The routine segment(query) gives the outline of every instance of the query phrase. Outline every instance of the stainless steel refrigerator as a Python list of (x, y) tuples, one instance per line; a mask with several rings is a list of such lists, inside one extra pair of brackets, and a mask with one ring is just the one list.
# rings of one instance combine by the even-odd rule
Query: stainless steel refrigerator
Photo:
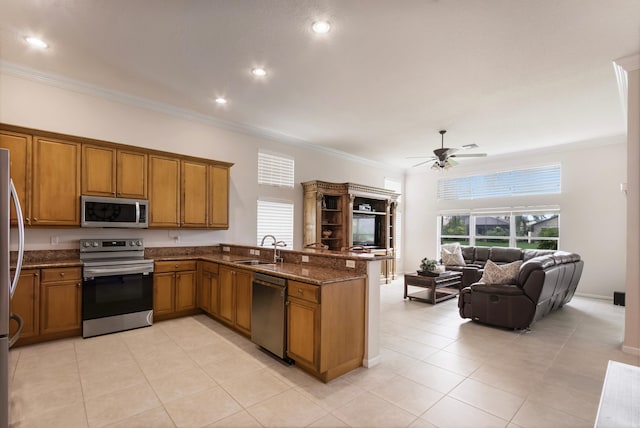
[[(16, 288), (22, 264), (22, 258), (24, 251), (24, 227), (21, 210), (16, 191), (10, 176), (10, 152), (5, 149), (0, 149), (0, 428), (8, 427), (9, 420), (9, 402), (8, 383), (9, 379), (8, 366), (8, 359), (9, 347), (18, 339), (22, 326), (22, 321), (19, 316), (10, 313), (10, 300), (14, 293)], [(11, 231), (10, 218), (10, 207), (12, 200), (17, 214), (18, 230), (18, 254), (15, 272), (12, 278), (10, 266), (10, 235)], [(18, 329), (13, 337), (9, 338), (9, 329), (10, 317), (18, 322)]]

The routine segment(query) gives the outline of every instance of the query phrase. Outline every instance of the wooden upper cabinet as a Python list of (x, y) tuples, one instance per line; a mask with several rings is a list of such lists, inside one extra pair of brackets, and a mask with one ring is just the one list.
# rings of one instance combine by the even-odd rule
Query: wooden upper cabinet
[(83, 195), (89, 195), (111, 197), (116, 196), (116, 150), (112, 148), (84, 144), (82, 147), (82, 180), (81, 187)]
[(138, 199), (147, 199), (147, 154), (107, 147), (84, 144), (82, 148), (82, 194), (107, 197), (118, 197)]
[(148, 165), (147, 154), (125, 150), (117, 150), (117, 174), (116, 189), (118, 197), (138, 199), (147, 199), (147, 169)]
[(33, 173), (31, 219), (29, 224), (51, 226), (55, 225), (74, 226), (80, 226), (80, 182), (81, 144), (47, 138), (37, 137), (33, 143)]
[(149, 157), (149, 202), (150, 214), (149, 227), (170, 227), (174, 228), (179, 227), (180, 217), (180, 159), (151, 155)]
[(209, 165), (209, 207), (208, 226), (214, 228), (229, 228), (229, 168), (216, 165)]
[[(0, 148), (4, 148), (10, 150), (10, 176), (14, 183), (21, 206), (25, 223), (28, 224), (30, 215), (31, 183), (31, 162), (32, 140), (31, 135), (24, 134), (5, 131), (0, 131)], [(10, 210), (11, 224), (17, 224), (17, 219), (14, 206), (11, 203)]]
[(208, 182), (207, 178), (208, 170), (208, 164), (189, 161), (181, 161), (181, 226), (186, 227), (196, 227), (207, 228), (208, 186)]

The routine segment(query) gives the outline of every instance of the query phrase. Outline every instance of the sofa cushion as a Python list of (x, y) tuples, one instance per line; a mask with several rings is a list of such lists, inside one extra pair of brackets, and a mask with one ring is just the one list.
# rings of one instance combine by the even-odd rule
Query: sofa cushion
[(490, 255), (489, 259), (498, 264), (509, 263), (519, 260), (522, 260), (523, 256), (523, 253), (521, 249), (517, 248), (491, 247), (490, 250)]
[(475, 247), (471, 246), (461, 246), (461, 248), (462, 254), (466, 264), (472, 264), (475, 259)]
[(499, 285), (508, 284), (516, 284), (519, 271), (522, 264), (522, 260), (518, 260), (511, 263), (500, 265), (495, 264), (495, 263), (489, 259), (485, 265), (483, 274), (480, 282), (487, 284)]
[(490, 254), (490, 248), (488, 247), (476, 247), (474, 263), (483, 266), (489, 258)]
[(525, 262), (536, 257), (548, 255), (552, 255), (555, 251), (556, 250), (550, 250), (530, 249), (525, 249), (524, 252), (523, 259)]
[(441, 255), (442, 263), (446, 266), (465, 266), (465, 261), (462, 254), (461, 248), (459, 244), (453, 245), (449, 244), (441, 246)]
[(522, 295), (523, 293), (522, 289), (515, 285), (511, 285), (505, 284), (501, 285), (480, 283), (476, 283), (471, 286), (471, 291), (475, 292), (504, 295)]

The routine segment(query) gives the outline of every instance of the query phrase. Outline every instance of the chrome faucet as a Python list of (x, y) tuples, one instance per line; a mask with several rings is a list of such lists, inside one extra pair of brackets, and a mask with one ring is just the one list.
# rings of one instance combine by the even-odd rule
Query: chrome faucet
[(264, 246), (264, 243), (267, 238), (269, 238), (273, 239), (274, 244), (273, 244), (274, 246), (277, 241), (277, 239), (272, 235), (265, 235), (262, 239), (260, 246)]
[(260, 246), (264, 246), (265, 240), (270, 237), (273, 241), (274, 253), (273, 262), (276, 264), (279, 258), (278, 255), (278, 247), (286, 247), (286, 243), (283, 241), (277, 241), (277, 239), (272, 235), (265, 235), (262, 239)]

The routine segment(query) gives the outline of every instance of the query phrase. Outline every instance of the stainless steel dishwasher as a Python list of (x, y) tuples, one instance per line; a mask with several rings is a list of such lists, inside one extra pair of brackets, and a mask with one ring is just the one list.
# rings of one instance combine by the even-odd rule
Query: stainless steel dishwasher
[(251, 330), (251, 340), (258, 345), (284, 361), (290, 362), (286, 355), (286, 313), (287, 279), (255, 272), (252, 287), (252, 307)]

